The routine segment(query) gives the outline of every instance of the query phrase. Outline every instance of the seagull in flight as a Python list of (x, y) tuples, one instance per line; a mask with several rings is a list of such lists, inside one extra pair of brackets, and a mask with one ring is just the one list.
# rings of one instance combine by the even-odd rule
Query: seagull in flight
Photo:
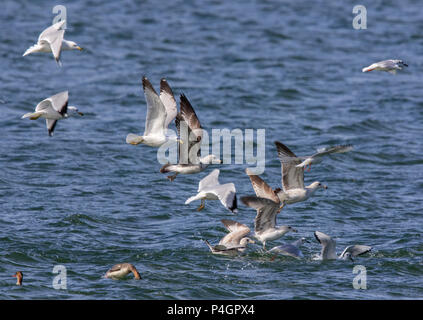
[(280, 212), (279, 205), (273, 201), (268, 199), (254, 196), (246, 196), (241, 198), (241, 201), (247, 206), (256, 209), (257, 213), (254, 222), (255, 238), (260, 241), (263, 245), (263, 250), (266, 250), (266, 242), (269, 241), (278, 239), (284, 235), (289, 232), (296, 232), (298, 231), (290, 226), (282, 226), (278, 227), (276, 224), (276, 215)]
[(255, 243), (255, 241), (247, 237), (246, 236), (250, 233), (250, 229), (245, 225), (235, 221), (226, 219), (222, 219), (221, 221), (226, 228), (228, 229), (229, 233), (223, 237), (220, 241), (218, 245), (212, 246), (206, 239), (205, 242), (213, 254), (236, 255), (245, 251), (249, 243)]
[(278, 156), (281, 162), (282, 178), (282, 190), (278, 191), (277, 195), (283, 204), (290, 204), (306, 200), (313, 195), (316, 190), (320, 188), (327, 189), (328, 187), (318, 181), (313, 182), (308, 186), (304, 186), (304, 168), (296, 166), (302, 162), (301, 159), (293, 160), (286, 163), (285, 158), (297, 158), (297, 156), (286, 146), (280, 142), (276, 141), (275, 144), (277, 148)]
[(77, 114), (83, 117), (83, 113), (79, 112), (77, 108), (73, 106), (68, 106), (68, 91), (64, 91), (43, 100), (36, 107), (34, 112), (27, 113), (22, 116), (22, 119), (27, 118), (31, 120), (35, 120), (39, 118), (45, 118), (49, 136), (52, 136), (58, 120), (65, 119)]
[(392, 74), (396, 74), (397, 70), (402, 70), (403, 67), (408, 67), (408, 64), (405, 63), (401, 60), (397, 60), (389, 59), (391, 60), (386, 60), (371, 64), (371, 65), (362, 69), (362, 72), (369, 72), (374, 70), (377, 71), (384, 71), (388, 72)]
[(63, 39), (65, 31), (62, 27), (67, 20), (62, 20), (45, 29), (39, 36), (38, 40), (36, 44), (27, 49), (23, 55), (24, 56), (37, 52), (52, 52), (55, 59), (59, 66), (61, 66), (60, 57), (62, 50), (78, 50), (82, 51), (83, 49), (74, 42)]
[(353, 148), (353, 146), (349, 144), (350, 145), (339, 145), (318, 149), (317, 152), (310, 156), (302, 156), (298, 157), (286, 156), (283, 152), (280, 157), (280, 161), (284, 163), (289, 163), (289, 162), (301, 160), (301, 163), (295, 165), (297, 168), (301, 168), (305, 169), (307, 166), (308, 168), (307, 172), (311, 170), (311, 164), (317, 164), (323, 162), (323, 157), (330, 154), (339, 153), (345, 153), (351, 151)]
[[(170, 164), (170, 163), (163, 165), (159, 172), (163, 173), (174, 172), (174, 174), (166, 177), (171, 181), (174, 180), (178, 174), (193, 174), (198, 173), (206, 169), (211, 164), (218, 164), (223, 162), (214, 155), (208, 155), (200, 158), (201, 152), (201, 142), (203, 131), (199, 120), (188, 98), (184, 94), (180, 94), (180, 111), (176, 116), (175, 123), (180, 141), (189, 141), (183, 145), (179, 145), (178, 154), (179, 159), (177, 164)], [(183, 138), (180, 136), (183, 134)]]
[(166, 134), (169, 124), (175, 119), (177, 113), (176, 102), (173, 96), (173, 94), (166, 80), (162, 78), (161, 83), (160, 97), (156, 92), (148, 79), (144, 76), (142, 79), (142, 84), (147, 105), (147, 112), (145, 124), (145, 130), (143, 135), (139, 135), (131, 133), (127, 134), (126, 141), (128, 144), (137, 145), (141, 143), (153, 147), (159, 147), (169, 140), (182, 143), (178, 138), (173, 136), (169, 137)]
[(197, 209), (197, 211), (201, 211), (205, 206), (205, 200), (218, 200), (229, 210), (234, 213), (238, 213), (237, 206), (237, 201), (235, 185), (233, 183), (221, 184), (219, 183), (218, 179), (220, 171), (219, 169), (215, 169), (208, 175), (199, 182), (198, 192), (197, 195), (191, 197), (186, 200), (185, 204), (188, 204), (193, 201), (197, 200), (201, 200), (201, 205)]

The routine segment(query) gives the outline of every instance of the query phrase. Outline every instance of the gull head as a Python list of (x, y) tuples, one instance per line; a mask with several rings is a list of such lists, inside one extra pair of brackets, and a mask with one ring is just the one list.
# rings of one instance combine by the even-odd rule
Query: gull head
[(319, 188), (326, 189), (328, 189), (328, 186), (323, 184), (318, 181), (316, 181), (312, 183), (308, 188), (313, 189), (311, 190), (315, 190)]
[(72, 116), (78, 114), (79, 116), (83, 116), (84, 114), (81, 112), (79, 112), (78, 108), (74, 106), (68, 106), (67, 108), (67, 112), (65, 117), (67, 117)]
[(284, 232), (283, 234), (285, 234), (289, 232), (296, 232), (294, 233), (299, 232), (296, 229), (290, 226), (284, 226), (286, 225), (282, 226), (278, 229)]
[(240, 240), (240, 244), (241, 246), (245, 246), (250, 243), (254, 244), (255, 242), (255, 241), (247, 237), (245, 237)]
[(82, 47), (78, 46), (75, 42), (67, 40), (63, 41), (68, 48), (68, 49), (73, 50), (77, 50), (82, 51), (83, 49)]
[(403, 66), (408, 67), (408, 64), (407, 64), (401, 60), (398, 60), (397, 63), (399, 66)]
[(299, 239), (299, 244), (308, 243), (309, 243), (311, 242), (304, 237), (303, 237)]

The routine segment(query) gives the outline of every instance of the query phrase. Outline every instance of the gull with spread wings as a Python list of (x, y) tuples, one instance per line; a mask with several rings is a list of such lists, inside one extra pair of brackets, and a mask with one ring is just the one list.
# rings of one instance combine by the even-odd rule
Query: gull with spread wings
[(165, 164), (160, 170), (161, 173), (175, 172), (174, 174), (166, 177), (172, 182), (178, 174), (191, 174), (198, 173), (206, 169), (211, 164), (218, 164), (222, 161), (212, 154), (201, 158), (200, 153), (201, 142), (203, 131), (200, 122), (190, 102), (184, 94), (180, 94), (180, 111), (176, 116), (175, 122), (180, 140), (183, 131), (185, 137), (180, 141), (187, 141), (189, 142), (179, 146), (178, 154), (179, 158), (177, 164)]
[(351, 145), (337, 145), (329, 147), (322, 148), (317, 150), (317, 152), (310, 156), (304, 156), (294, 157), (286, 155), (286, 153), (281, 153), (280, 160), (283, 163), (289, 163), (295, 161), (301, 160), (301, 163), (295, 165), (297, 168), (301, 168), (305, 169), (308, 165), (308, 172), (311, 168), (311, 164), (317, 164), (323, 162), (323, 157), (330, 154), (339, 153), (345, 153), (351, 151), (354, 147)]
[(298, 158), (287, 146), (275, 140), (275, 146), (276, 144), (279, 160), (281, 161), (282, 179), (282, 187), (283, 189), (276, 193), (282, 203), (289, 204), (307, 200), (319, 188), (327, 189), (328, 187), (317, 181), (314, 182), (308, 186), (304, 186), (304, 168), (296, 166), (302, 162), (301, 159), (294, 160), (287, 162), (283, 160), (287, 158)]
[(251, 239), (246, 236), (250, 233), (250, 229), (245, 225), (235, 221), (226, 219), (222, 219), (221, 221), (226, 228), (228, 229), (229, 233), (223, 237), (220, 241), (218, 245), (212, 246), (206, 239), (205, 242), (213, 254), (236, 255), (245, 251), (249, 243), (256, 243)]
[(160, 90), (160, 97), (156, 92), (148, 79), (144, 75), (142, 82), (145, 97), (147, 104), (147, 112), (145, 124), (145, 130), (143, 135), (139, 135), (131, 133), (127, 135), (126, 140), (127, 144), (137, 145), (141, 143), (153, 147), (159, 147), (168, 141), (173, 140), (176, 142), (182, 142), (174, 136), (168, 136), (166, 135), (169, 124), (175, 119), (177, 112), (176, 102), (169, 86), (165, 79), (161, 79)]
[(83, 115), (83, 113), (79, 112), (77, 108), (73, 106), (68, 106), (68, 91), (64, 91), (43, 100), (36, 107), (34, 112), (27, 113), (22, 116), (22, 119), (27, 118), (31, 120), (35, 120), (39, 118), (45, 118), (49, 136), (52, 136), (58, 120), (65, 119), (76, 114)]
[(82, 48), (72, 41), (65, 40), (64, 37), (65, 30), (62, 28), (65, 23), (65, 20), (62, 20), (45, 29), (39, 36), (37, 43), (26, 50), (23, 56), (29, 55), (35, 52), (52, 52), (55, 59), (57, 63), (61, 66), (60, 57), (62, 50), (82, 50)]
[(345, 248), (341, 255), (337, 256), (336, 251), (336, 242), (333, 238), (328, 235), (324, 233), (319, 231), (315, 231), (314, 235), (315, 235), (316, 240), (320, 243), (322, 247), (320, 255), (314, 258), (314, 260), (329, 260), (340, 259), (344, 260), (349, 259), (353, 262), (353, 258), (371, 251), (372, 247), (365, 245), (351, 245)]
[(197, 211), (201, 211), (205, 206), (205, 200), (218, 200), (229, 210), (234, 213), (237, 213), (237, 204), (236, 189), (234, 183), (220, 184), (218, 180), (220, 169), (215, 169), (208, 175), (199, 182), (199, 186), (197, 195), (191, 197), (186, 200), (185, 204), (188, 204), (193, 201), (197, 200), (201, 200), (201, 205), (197, 209)]

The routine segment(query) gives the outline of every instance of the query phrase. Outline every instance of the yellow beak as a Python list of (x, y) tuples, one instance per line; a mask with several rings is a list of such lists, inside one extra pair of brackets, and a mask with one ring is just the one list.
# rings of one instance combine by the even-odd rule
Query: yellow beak
[(79, 46), (75, 47), (80, 51), (84, 50), (83, 49), (83, 48)]

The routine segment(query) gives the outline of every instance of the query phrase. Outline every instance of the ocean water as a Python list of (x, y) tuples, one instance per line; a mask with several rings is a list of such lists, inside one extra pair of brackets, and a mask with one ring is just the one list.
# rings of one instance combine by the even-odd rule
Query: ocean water
[[(57, 66), (51, 54), (34, 54), (22, 58), (23, 52), (36, 41), (40, 32), (52, 23), (55, 1), (2, 1), (0, 55), (0, 299), (421, 299), (423, 295), (423, 240), (422, 236), (423, 174), (423, 98), (422, 87), (423, 51), (423, 7), (419, 1), (214, 1), (69, 1), (65, 3), (68, 23), (65, 38), (76, 42), (86, 50), (62, 52), (62, 68)], [(311, 241), (302, 247), (306, 259), (272, 258), (260, 252), (261, 244), (251, 245), (246, 256), (231, 258), (212, 255), (202, 240), (217, 243), (226, 233), (220, 219), (234, 219), (253, 228), (255, 211), (239, 202), (239, 213), (235, 216), (217, 202), (207, 202), (204, 211), (196, 212), (196, 204), (184, 205), (185, 200), (196, 193), (199, 180), (211, 172), (212, 167), (197, 175), (180, 175), (171, 184), (159, 170), (156, 149), (144, 145), (132, 146), (124, 143), (128, 132), (143, 132), (147, 109), (140, 81), (145, 74), (158, 90), (160, 78), (166, 77), (176, 95), (185, 93), (193, 105), (204, 128), (209, 132), (213, 129), (266, 129), (266, 168), (261, 177), (274, 188), (281, 186), (280, 165), (274, 144), (278, 139), (300, 155), (313, 153), (317, 147), (349, 143), (354, 145), (353, 152), (329, 157), (304, 175), (306, 184), (318, 180), (328, 185), (328, 190), (319, 190), (309, 201), (287, 206), (278, 217), (278, 223), (294, 226), (299, 231), (267, 244), (271, 246), (305, 237)], [(32, 111), (38, 102), (62, 90), (69, 90), (69, 104), (77, 106), (86, 116), (58, 122), (54, 137), (49, 137), (43, 120), (20, 119), (24, 113)], [(313, 235), (316, 229), (337, 238), (337, 252), (351, 244), (366, 244), (374, 247), (370, 253), (351, 261), (313, 261), (312, 256), (321, 250)], [(255, 194), (244, 170), (250, 165), (233, 163), (219, 166), (221, 183), (235, 182), (238, 197)], [(131, 262), (138, 268), (144, 279), (115, 281), (102, 278), (107, 269), (119, 262)], [(396, 75), (379, 72), (362, 73), (360, 69), (374, 62), (391, 58), (404, 59), (410, 66)], [(353, 29), (353, 7), (359, 3), (367, 7), (367, 29)], [(353, 287), (355, 265), (366, 267), (367, 288), (358, 290)], [(54, 289), (54, 266), (66, 267), (66, 289)], [(24, 286), (18, 287), (11, 276), (20, 269), (24, 275)]]

